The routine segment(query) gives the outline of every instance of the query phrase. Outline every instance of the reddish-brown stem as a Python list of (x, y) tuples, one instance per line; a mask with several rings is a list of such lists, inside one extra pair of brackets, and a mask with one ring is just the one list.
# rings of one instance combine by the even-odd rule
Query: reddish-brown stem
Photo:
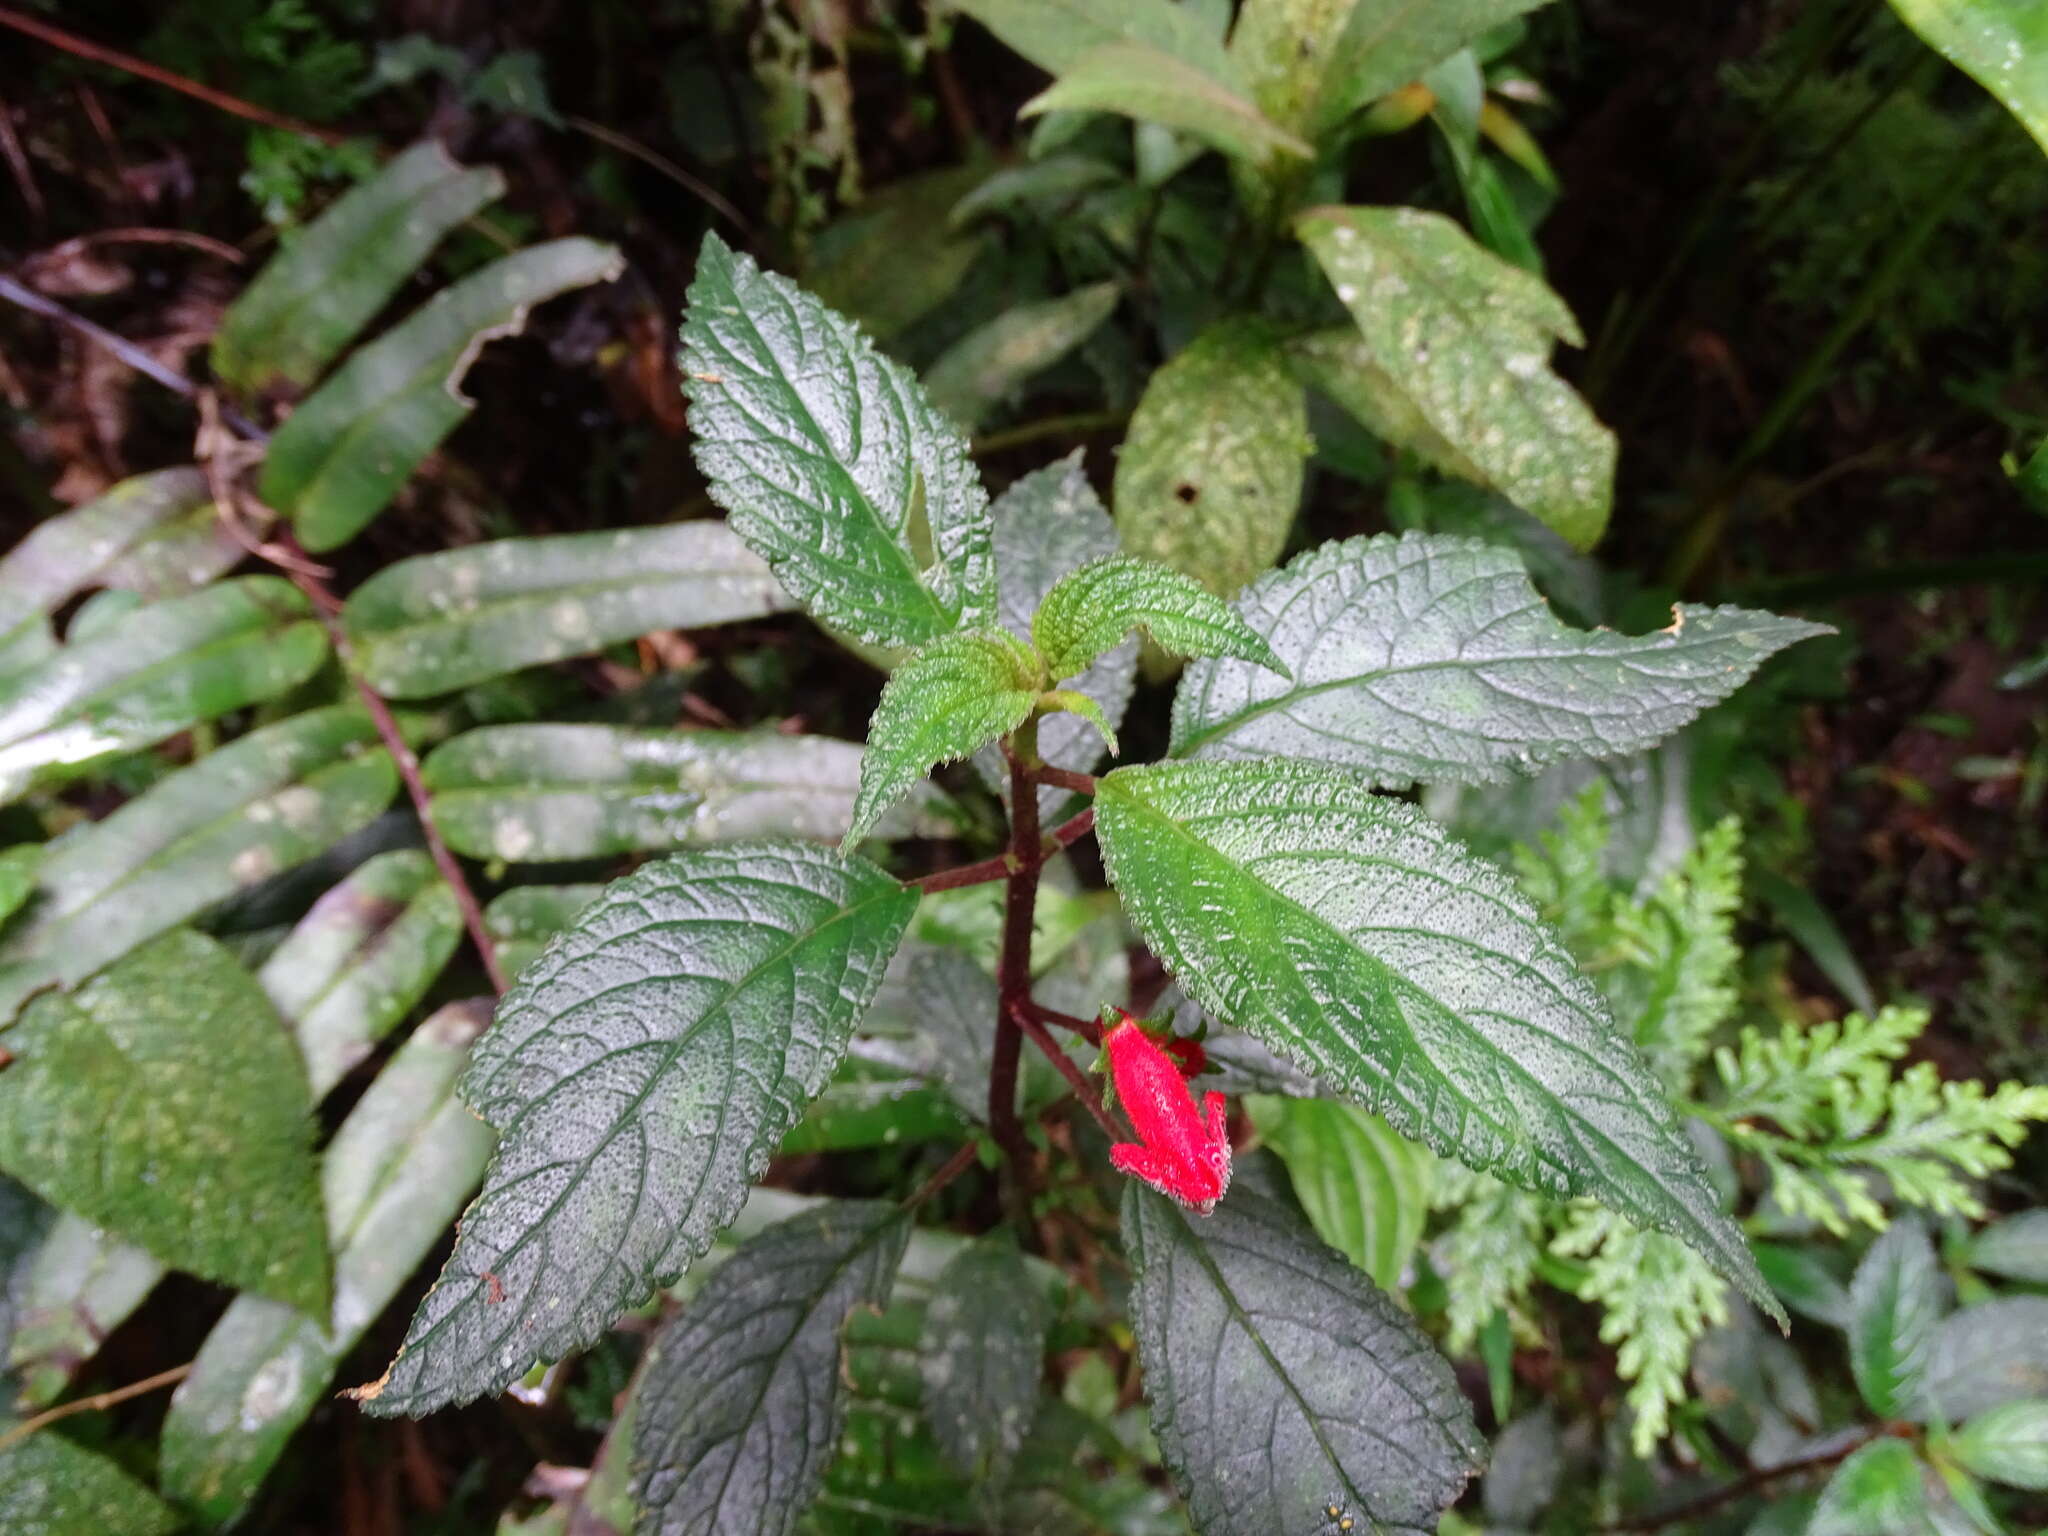
[(1044, 1007), (1033, 1001), (1026, 1001), (1026, 1010), (1037, 1022), (1067, 1029), (1079, 1035), (1090, 1044), (1100, 1045), (1102, 1031), (1098, 1020), (1083, 1018)]
[(193, 1370), (193, 1362), (187, 1362), (125, 1386), (62, 1404), (13, 1426), (0, 1436), (0, 1451), (10, 1447), (49, 1424), (79, 1413), (104, 1410), (136, 1397), (181, 1382)]
[(1092, 796), (1096, 790), (1096, 778), (1092, 775), (1064, 769), (1047, 764), (1042, 764), (1031, 770), (1031, 776), (1039, 783), (1066, 788), (1075, 792)]
[(930, 1199), (961, 1175), (977, 1161), (977, 1148), (973, 1141), (964, 1144), (915, 1191), (902, 1202), (903, 1210), (914, 1210)]
[(351, 649), (340, 616), (343, 604), (306, 566), (302, 553), (293, 543), (288, 552), (298, 558), (278, 564), (320, 612), (338, 657), (398, 770), (416, 814), (431, 858), (452, 892), (467, 931), (495, 992), (502, 996), (508, 985), (478, 902), (458, 861), (440, 836), (431, 815), (430, 799), (420, 774), (418, 761), (384, 698), (359, 673), (352, 662)]
[(288, 117), (205, 85), (133, 55), (109, 48), (7, 7), (0, 7), (0, 26), (9, 27), (76, 56), (104, 64), (180, 92), (233, 115), (330, 144), (343, 143), (345, 135)]
[[(905, 881), (923, 892), (941, 891), (1006, 879), (1018, 872), (1020, 866), (1014, 849), (997, 856)], [(1062, 824), (1041, 841), (1041, 861), (1089, 834), (1095, 825), (1093, 808), (1083, 811)]]
[(1043, 861), (1036, 794), (1023, 757), (1010, 753), (1011, 844), (998, 975), (999, 1000), (989, 1082), (989, 1120), (991, 1132), (1009, 1164), (1014, 1186), (1020, 1192), (1029, 1167), (1029, 1146), (1016, 1112), (1016, 1089), (1023, 1039), (1017, 1016), (1030, 991), (1030, 959), (1038, 881)]
[(1013, 1016), (1022, 1032), (1042, 1051), (1072, 1088), (1074, 1095), (1089, 1111), (1112, 1141), (1124, 1140), (1124, 1134), (1105, 1108), (1099, 1092), (1088, 1076), (1066, 1053), (1035, 1015), (1035, 1008), (1028, 1003), (1014, 1011)]
[(1887, 1435), (1912, 1434), (1910, 1427), (1887, 1425), (1828, 1450), (1752, 1471), (1747, 1476), (1661, 1512), (1637, 1517), (1602, 1528), (1611, 1532), (1650, 1532), (1688, 1523), (1728, 1502), (1757, 1491), (1768, 1484), (1801, 1473), (1817, 1471), (1839, 1463), (1864, 1446)]

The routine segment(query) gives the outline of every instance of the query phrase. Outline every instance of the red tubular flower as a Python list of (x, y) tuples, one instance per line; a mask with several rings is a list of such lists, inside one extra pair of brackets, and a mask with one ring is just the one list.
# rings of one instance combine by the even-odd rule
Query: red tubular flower
[(1202, 1214), (1210, 1213), (1230, 1182), (1232, 1151), (1227, 1133), (1225, 1097), (1221, 1092), (1208, 1092), (1200, 1114), (1173, 1055), (1144, 1033), (1132, 1016), (1119, 1010), (1123, 1018), (1103, 1036), (1119, 1103), (1136, 1129), (1141, 1142), (1116, 1144), (1111, 1149), (1112, 1165)]

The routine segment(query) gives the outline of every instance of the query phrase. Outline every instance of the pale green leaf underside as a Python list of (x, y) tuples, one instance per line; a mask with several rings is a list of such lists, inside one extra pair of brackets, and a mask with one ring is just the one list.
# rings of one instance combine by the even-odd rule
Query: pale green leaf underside
[(885, 1302), (910, 1233), (910, 1218), (892, 1203), (835, 1201), (784, 1221), (753, 1238), (718, 1269), (656, 1344), (635, 1397), (634, 1494), (641, 1511), (636, 1536), (687, 1536), (726, 1531), (788, 1536), (818, 1490), (837, 1445), (845, 1413), (841, 1335), (852, 1310)]
[(1553, 341), (1582, 342), (1576, 323), (1562, 301), (1535, 276), (1487, 252), (1448, 218), (1412, 208), (1327, 208), (1310, 210), (1295, 225), (1356, 324), (1367, 362), (1379, 370), (1380, 382), (1404, 397), (1435, 435), (1495, 488), (1583, 550), (1596, 543), (1609, 518), (1616, 439), (1573, 390), (1549, 369)]
[(1449, 1366), (1397, 1304), (1280, 1206), (1248, 1190), (1235, 1190), (1209, 1218), (1201, 1218), (1135, 1182), (1127, 1185), (1120, 1224), (1134, 1269), (1131, 1308), (1159, 1448), (1202, 1536), (1272, 1536), (1279, 1532), (1374, 1531), (1429, 1534), (1481, 1463), (1483, 1444)]
[(167, 1264), (322, 1315), (329, 1295), (328, 1255), (311, 1143), (313, 1129), (304, 1070), (290, 1038), (255, 982), (217, 943), (191, 931), (178, 931), (139, 950), (72, 994), (47, 993), (29, 1005), (5, 1038), (16, 1059), (0, 1077), (0, 1167), (46, 1199), (114, 1230)]
[[(484, 726), (438, 746), (422, 767), (434, 821), (451, 848), (473, 857), (532, 862), (591, 859), (774, 836), (837, 842), (850, 828), (863, 750), (856, 743), (770, 731), (654, 730), (578, 724)], [(931, 785), (916, 785), (906, 802), (884, 814), (868, 835), (885, 838), (942, 835), (960, 826), (945, 797)]]
[(0, 558), (0, 643), (14, 640), (39, 614), (48, 614), (74, 594), (106, 578), (105, 573), (166, 524), (212, 504), (203, 472), (194, 466), (183, 466), (125, 479), (89, 503), (42, 520)]
[(382, 813), (399, 787), (396, 771), (365, 712), (353, 705), (306, 712), (248, 734), (152, 786), (100, 822), (80, 826), (51, 843), (38, 871), (35, 904), (0, 936), (0, 1026), (39, 986), (80, 981), (142, 941), (325, 850)]
[(1114, 41), (1089, 50), (1062, 72), (1056, 82), (1020, 109), (1027, 116), (1056, 111), (1111, 112), (1185, 132), (1239, 160), (1257, 164), (1281, 157), (1307, 159), (1314, 151), (1304, 139), (1270, 120), (1239, 88), (1150, 44)]
[(1319, 763), (1272, 761), (1241, 764), (1169, 764), (1114, 772), (1098, 784), (1096, 828), (1112, 883), (1146, 942), (1196, 1001), (1442, 1154), (1558, 1200), (1587, 1194), (1636, 1222), (1684, 1239), (1774, 1315), (1781, 1314), (1650, 1072), (1556, 936), (1500, 870), (1466, 851), (1415, 808), (1371, 794), (1361, 776)]
[(1348, 1103), (1325, 1099), (1258, 1096), (1245, 1101), (1261, 1139), (1286, 1165), (1295, 1194), (1318, 1234), (1386, 1290), (1396, 1288), (1420, 1238), (1430, 1207), (1432, 1161), (1425, 1150), (1395, 1134), (1379, 1117)]
[(1297, 510), (1310, 448), (1305, 394), (1273, 336), (1253, 320), (1234, 320), (1211, 327), (1152, 375), (1134, 415), (1116, 469), (1113, 516), (1125, 551), (1192, 576), (1218, 595), (1229, 596), (1278, 558)]
[(299, 1044), (316, 1102), (405, 1018), (428, 991), (462, 939), (463, 927), (457, 900), (424, 851), (399, 848), (368, 859), (318, 899), (261, 966), (256, 978)]
[(765, 272), (712, 235), (705, 240), (683, 325), (684, 363), (697, 462), (736, 533), (771, 566), (791, 595), (819, 620), (871, 644), (905, 650), (993, 616), (996, 601), (987, 498), (958, 430), (931, 406), (908, 371), (878, 354), (858, 328), (782, 277)]
[(2036, 0), (1891, 0), (1892, 9), (1931, 47), (1986, 88), (2013, 113), (2048, 153), (2048, 9)]
[(1171, 750), (1175, 755), (1215, 759), (1284, 756), (1317, 758), (1363, 769), (1385, 788), (1420, 782), (1485, 783), (1571, 758), (1620, 756), (1646, 749), (1736, 690), (1769, 655), (1799, 640), (1829, 632), (1824, 626), (1733, 607), (1680, 606), (1670, 628), (1642, 637), (1567, 628), (1553, 617), (1513, 553), (1470, 538), (1382, 535), (1321, 545), (1250, 587), (1235, 606), (1293, 670), (1292, 682), (1240, 661), (1222, 660), (1191, 663), (1175, 696)]
[(1934, 1329), (1928, 1348), (1921, 1391), (1903, 1416), (1920, 1422), (1936, 1416), (1953, 1425), (2008, 1402), (2048, 1397), (2048, 1295), (2010, 1295), (1964, 1307), (1945, 1318)]
[(226, 311), (211, 348), (213, 373), (244, 399), (278, 388), (304, 390), (377, 313), (447, 233), (504, 192), (504, 177), (493, 168), (464, 169), (451, 159), (437, 141), (425, 140), (403, 151), (371, 179), (340, 197), (312, 223), (298, 232)]
[(2048, 1398), (2007, 1403), (1969, 1421), (1950, 1443), (1958, 1461), (1970, 1473), (2015, 1487), (2037, 1490), (2048, 1489)]
[(453, 1255), (412, 1321), (398, 1358), (381, 1382), (362, 1391), (375, 1414), (418, 1413), (505, 1389), (538, 1360), (553, 1361), (595, 1340), (623, 1310), (681, 1275), (739, 1210), (750, 1183), (835, 1069), (916, 907), (917, 894), (869, 864), (811, 845), (754, 842), (657, 862), (614, 884), (540, 954), (505, 998), (462, 1086), (465, 1099), (502, 1135), (480, 1196), (464, 1215)]
[(391, 698), (418, 698), (451, 691), (515, 670), (578, 655), (658, 630), (709, 627), (783, 612), (793, 605), (765, 563), (723, 525), (713, 520), (650, 528), (495, 541), (403, 560), (378, 572), (350, 595), (344, 617), (359, 669), (372, 686)]
[(492, 1004), (481, 999), (440, 1008), (411, 1034), (351, 1111), (323, 1157), (322, 1184), (335, 1263), (333, 1308), (319, 1321), (252, 1294), (238, 1297), (207, 1336), (188, 1377), (174, 1393), (163, 1430), (159, 1482), (169, 1496), (213, 1522), (229, 1522), (249, 1503), (298, 1428), (327, 1396), (342, 1360), (439, 1240), (480, 1176), (495, 1138), (453, 1091), (471, 1044), (487, 1025)]
[(1285, 677), (1289, 673), (1268, 645), (1232, 608), (1189, 577), (1160, 565), (1118, 556), (1091, 563), (1065, 577), (1048, 593), (1033, 620), (1033, 637), (1052, 677), (1059, 680), (1079, 673), (1097, 657), (1121, 642), (1134, 629), (1143, 629), (1164, 651), (1183, 657), (1228, 656), (1263, 666)]
[(952, 635), (921, 648), (896, 669), (885, 687), (871, 723), (851, 825), (841, 842), (848, 849), (871, 831), (886, 810), (915, 788), (936, 764), (962, 759), (1023, 723), (1038, 696), (1029, 674), (1033, 662), (1024, 646), (1003, 630)]
[(939, 1274), (928, 1301), (918, 1351), (926, 1417), (941, 1448), (957, 1470), (976, 1481), (998, 1483), (1023, 1444), (1037, 1408), (1050, 1310), (1013, 1237), (995, 1232), (963, 1248)]
[(327, 656), (327, 636), (301, 595), (282, 577), (254, 576), (221, 583), (184, 597), (140, 607), (104, 632), (72, 641), (39, 665), (0, 679), (0, 803), (13, 798), (40, 781), (68, 776), (96, 759), (153, 744), (190, 727), (282, 693), (307, 678)]
[(613, 246), (572, 236), (510, 254), (452, 284), (383, 335), (358, 350), (294, 411), (271, 440), (259, 484), (263, 501), (291, 519), (301, 543), (318, 552), (346, 543), (384, 508), (414, 470), (465, 417), (473, 403), (459, 392), (462, 378), (484, 342), (521, 331), (531, 307), (567, 290), (616, 278), (624, 260)]

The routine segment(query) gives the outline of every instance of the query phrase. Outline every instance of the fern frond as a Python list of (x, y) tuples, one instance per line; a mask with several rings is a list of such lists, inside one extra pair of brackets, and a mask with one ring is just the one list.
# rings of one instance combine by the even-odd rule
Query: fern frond
[(1554, 828), (1539, 835), (1534, 846), (1519, 843), (1511, 852), (1516, 879), (1546, 920), (1557, 927), (1574, 953), (1583, 961), (1609, 946), (1613, 894), (1605, 864), (1611, 829), (1604, 782), (1597, 782), (1559, 808)]
[(1551, 1248), (1556, 1254), (1587, 1259), (1586, 1273), (1577, 1294), (1603, 1308), (1599, 1337), (1617, 1347), (1617, 1368), (1631, 1384), (1625, 1397), (1633, 1413), (1632, 1446), (1638, 1457), (1648, 1457), (1670, 1430), (1670, 1408), (1687, 1397), (1686, 1378), (1694, 1344), (1709, 1328), (1726, 1323), (1729, 1314), (1727, 1286), (1691, 1248), (1671, 1237), (1638, 1229), (1613, 1213), (1589, 1203), (1574, 1204)]
[(1699, 1111), (1737, 1147), (1758, 1156), (1772, 1177), (1772, 1197), (1788, 1214), (1812, 1219), (1840, 1236), (1853, 1220), (1881, 1228), (1886, 1220), (1880, 1196), (1941, 1215), (1981, 1215), (1975, 1181), (2009, 1166), (2030, 1122), (2048, 1120), (2048, 1088), (2006, 1082), (1988, 1093), (1981, 1082), (1943, 1082), (1930, 1063), (1917, 1064), (1894, 1076), (1895, 1065), (1929, 1021), (1923, 1009), (1886, 1008), (1873, 1018), (1860, 1015), (1806, 1029), (1788, 1024), (1772, 1037), (1747, 1028), (1738, 1046), (1715, 1054), (1725, 1102)]
[(1456, 1207), (1457, 1215), (1431, 1251), (1448, 1290), (1449, 1349), (1456, 1354), (1469, 1350), (1495, 1313), (1505, 1308), (1513, 1319), (1530, 1286), (1541, 1257), (1549, 1204), (1542, 1198), (1447, 1161), (1438, 1163), (1435, 1202), (1440, 1208)]
[(1602, 976), (1617, 1014), (1667, 1083), (1682, 1087), (1707, 1049), (1712, 1033), (1726, 1021), (1738, 998), (1733, 979), (1739, 958), (1733, 927), (1741, 903), (1743, 865), (1740, 823), (1729, 817), (1706, 833), (1679, 867), (1668, 873), (1645, 902), (1615, 901), (1611, 919), (1613, 938), (1625, 961)]

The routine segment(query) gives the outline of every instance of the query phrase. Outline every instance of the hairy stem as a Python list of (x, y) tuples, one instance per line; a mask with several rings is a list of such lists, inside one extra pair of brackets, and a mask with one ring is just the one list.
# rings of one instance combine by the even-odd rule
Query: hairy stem
[(1015, 1011), (1013, 1016), (1019, 1028), (1046, 1056), (1073, 1090), (1074, 1096), (1087, 1109), (1113, 1141), (1124, 1139), (1124, 1134), (1105, 1108), (1098, 1090), (1087, 1074), (1067, 1055), (1036, 1015), (1038, 1011), (1028, 1003)]
[[(924, 892), (940, 891), (1008, 879), (1022, 868), (1013, 849), (1002, 854), (973, 863), (935, 872), (904, 882)], [(1063, 823), (1042, 839), (1040, 846), (1040, 862), (1089, 834), (1095, 825), (1093, 808), (1081, 812)]]
[(1011, 868), (1007, 880), (1001, 950), (998, 963), (998, 1011), (989, 1085), (989, 1121), (992, 1134), (1011, 1166), (1013, 1187), (1021, 1200), (1029, 1164), (1029, 1146), (1016, 1113), (1016, 1091), (1023, 1035), (1018, 1018), (1030, 998), (1030, 962), (1037, 890), (1044, 857), (1039, 828), (1036, 788), (1030, 774), (1037, 761), (1034, 722), (1026, 722), (1006, 749), (1010, 764)]

